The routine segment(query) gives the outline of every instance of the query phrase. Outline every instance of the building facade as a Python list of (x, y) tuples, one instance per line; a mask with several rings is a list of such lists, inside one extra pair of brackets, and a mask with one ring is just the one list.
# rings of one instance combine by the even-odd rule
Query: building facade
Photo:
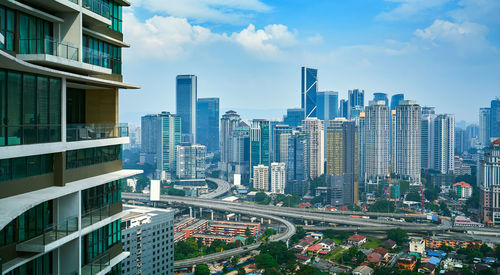
[(421, 169), (433, 169), (434, 135), (435, 131), (434, 130), (434, 121), (436, 116), (435, 114), (434, 107), (422, 107), (421, 128)]
[(280, 194), (284, 194), (285, 192), (286, 178), (286, 172), (285, 163), (280, 163), (275, 162), (271, 163), (271, 193)]
[(123, 82), (121, 48), (129, 46), (123, 42), (122, 25), (122, 5), (128, 5), (127, 1), (105, 1), (97, 9), (77, 1), (0, 1), (1, 34), (0, 51), (0, 268), (1, 274), (83, 274), (100, 262), (100, 274), (121, 274), (121, 262), (130, 254), (122, 250), (120, 220), (126, 214), (122, 208), (120, 188), (121, 180), (142, 173), (136, 170), (123, 170), (122, 165), (122, 145), (129, 143), (128, 127), (118, 123), (119, 89), (138, 89), (138, 86)]
[(146, 116), (141, 117), (141, 153), (140, 157), (142, 162), (152, 165), (156, 165), (156, 160), (158, 147), (159, 137), (159, 132), (158, 115), (155, 114), (145, 115)]
[(132, 206), (123, 206), (130, 213), (121, 220), (121, 240), (124, 250), (129, 252), (131, 255), (122, 262), (122, 274), (128, 275), (143, 274), (174, 274), (174, 241), (173, 237), (174, 231), (174, 211), (170, 210), (155, 208)]
[(305, 194), (308, 189), (309, 177), (309, 159), (310, 161), (309, 152), (309, 135), (294, 130), (290, 135), (288, 141), (288, 148), (287, 159), (288, 161), (286, 165), (287, 175), (286, 193), (299, 195), (301, 196)]
[(269, 189), (269, 166), (265, 166), (265, 165), (260, 164), (256, 166), (253, 166), (253, 176), (254, 174), (253, 183), (253, 188), (263, 191), (267, 192)]
[(435, 118), (433, 128), (434, 133), (433, 136), (433, 156), (432, 154), (433, 161), (432, 161), (434, 170), (440, 171), (443, 174), (450, 174), (454, 173), (455, 131), (455, 120), (453, 115), (447, 114), (440, 114)]
[(316, 100), (318, 88), (318, 70), (310, 68), (302, 67), (301, 70), (301, 107), (304, 111), (304, 119), (311, 117), (317, 117), (317, 105)]
[(373, 96), (373, 101), (384, 101), (386, 106), (390, 107), (389, 104), (389, 100), (387, 94), (385, 93), (377, 92), (379, 93), (374, 93)]
[(350, 118), (359, 117), (360, 112), (363, 112), (364, 106), (364, 90), (354, 89), (348, 91), (348, 118)]
[[(269, 167), (271, 160), (271, 128), (269, 120), (259, 119), (255, 119), (251, 121), (250, 132), (250, 167), (253, 167), (262, 164)], [(249, 175), (252, 179), (253, 174)]]
[(181, 128), (181, 119), (179, 116), (171, 114), (167, 112), (163, 112), (158, 115), (158, 120), (159, 138), (157, 154), (157, 162), (156, 179), (169, 180), (175, 175), (177, 154), (176, 153), (176, 148), (181, 142), (182, 133)]
[(384, 178), (389, 174), (390, 156), (390, 152), (389, 148), (390, 142), (390, 116), (389, 107), (385, 105), (385, 101), (371, 101), (365, 109), (364, 128), (364, 138), (365, 142), (364, 149), (365, 153), (363, 166), (364, 165), (365, 180), (370, 180), (375, 181), (379, 178)]
[(180, 143), (182, 144), (176, 146), (176, 155), (177, 153), (176, 162), (176, 175), (178, 179), (205, 179), (206, 161), (206, 146), (198, 144), (184, 144)]
[(399, 106), (399, 103), (404, 100), (404, 94), (400, 93), (402, 94), (394, 94), (391, 98), (391, 103), (390, 110), (396, 110), (396, 107)]
[(491, 130), (491, 108), (480, 108), (479, 115), (479, 139), (481, 147), (488, 147), (490, 142)]
[(304, 109), (300, 108), (294, 108), (290, 109), (287, 109), (287, 114), (284, 116), (283, 123), (290, 126), (291, 128), (295, 128), (299, 127), (304, 119), (304, 113), (305, 113)]
[(332, 91), (317, 92), (317, 117), (322, 120), (324, 120), (326, 125), (328, 125), (327, 121), (334, 119), (338, 117), (339, 103), (338, 92)]
[(316, 118), (306, 118), (302, 123), (303, 126), (302, 131), (309, 136), (308, 152), (309, 162), (309, 177), (312, 179), (316, 178), (320, 176), (324, 173), (324, 144), (323, 140), (324, 136), (324, 122)]
[(489, 224), (496, 226), (500, 226), (500, 139), (496, 139), (484, 153), (484, 157), (480, 162), (478, 169), (478, 173), (480, 193), (480, 198), (481, 214), (483, 222)]
[(207, 152), (213, 153), (219, 150), (219, 98), (199, 98), (197, 105), (197, 121), (196, 128), (197, 126), (196, 136), (197, 134), (196, 143), (207, 146)]
[(197, 108), (197, 77), (194, 75), (178, 75), (176, 78), (176, 114), (181, 118), (182, 128), (182, 141), (185, 142), (196, 143), (196, 124), (197, 114), (196, 116)]
[(400, 102), (400, 105), (396, 109), (396, 119), (395, 140), (396, 146), (395, 167), (394, 172), (402, 177), (407, 178), (414, 183), (420, 183), (421, 167), (421, 147), (420, 135), (421, 133), (421, 107), (414, 101), (407, 100)]

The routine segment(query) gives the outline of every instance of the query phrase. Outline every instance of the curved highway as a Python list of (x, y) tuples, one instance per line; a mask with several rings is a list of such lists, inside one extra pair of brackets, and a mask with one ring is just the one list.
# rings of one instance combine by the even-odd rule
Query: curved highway
[(226, 194), (227, 193), (231, 190), (231, 184), (228, 182), (220, 179), (214, 178), (206, 178), (206, 180), (215, 183), (217, 186), (216, 190), (212, 192), (205, 194), (201, 195), (200, 198), (213, 199), (214, 199), (221, 196)]

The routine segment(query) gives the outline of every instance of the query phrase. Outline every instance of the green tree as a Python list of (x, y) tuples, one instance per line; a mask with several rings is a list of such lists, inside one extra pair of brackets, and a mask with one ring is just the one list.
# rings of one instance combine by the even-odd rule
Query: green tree
[(261, 269), (262, 268), (269, 268), (277, 266), (277, 264), (273, 257), (269, 254), (263, 253), (261, 253), (255, 257), (256, 264), (257, 268)]
[(323, 198), (320, 196), (316, 196), (311, 200), (311, 204), (314, 204), (312, 205), (319, 203), (323, 203)]
[(246, 237), (250, 237), (251, 236), (251, 232), (248, 226), (247, 227), (245, 230), (245, 235)]
[(449, 217), (451, 217), (451, 213), (447, 206), (444, 202), (440, 202), (440, 208), (442, 215)]
[(255, 199), (256, 203), (266, 205), (270, 203), (270, 197), (263, 192), (258, 192), (257, 194), (256, 192)]
[(400, 183), (400, 192), (402, 195), (407, 193), (408, 191), (409, 193), (409, 185), (410, 187), (409, 181), (405, 180), (401, 180)]
[(281, 241), (277, 242), (275, 242), (265, 243), (260, 245), (259, 250), (261, 254), (267, 254), (272, 256), (279, 265), (288, 263), (295, 262), (296, 257), (293, 251), (289, 250), (285, 243)]
[(472, 209), (478, 209), (480, 205), (480, 191), (478, 187), (474, 185), (471, 197), (468, 199), (467, 199), (466, 203), (467, 209), (471, 208)]
[(247, 238), (245, 242), (245, 245), (249, 245), (255, 243), (255, 238), (252, 236), (251, 236)]
[(441, 250), (448, 253), (454, 250), (453, 249), (453, 248), (443, 243), (439, 248), (439, 250)]
[(199, 265), (197, 265), (195, 269), (194, 275), (210, 275), (210, 270), (207, 265), (203, 264)]
[(437, 190), (431, 189), (427, 189), (424, 191), (424, 195), (427, 200), (431, 202), (436, 201), (434, 200), (438, 199), (438, 195), (439, 193), (435, 191)]
[(238, 271), (237, 275), (245, 275), (246, 273), (244, 268), (240, 266), (238, 269)]
[(396, 242), (399, 245), (401, 245), (407, 242), (408, 240), (408, 235), (406, 231), (400, 228), (396, 228), (394, 229), (390, 229), (388, 233), (387, 238), (392, 240)]
[(408, 193), (406, 196), (405, 200), (408, 201), (420, 202), (421, 201), (421, 197), (419, 193), (415, 191)]
[(449, 195), (451, 198), (456, 200), (457, 198), (458, 200), (458, 196), (455, 191), (450, 189), (449, 191)]
[(234, 266), (238, 265), (240, 259), (238, 258), (240, 257), (235, 256), (233, 257), (232, 257), (230, 262), (232, 266)]
[(306, 232), (303, 227), (299, 226), (297, 227), (296, 228), (296, 232), (291, 238), (291, 242), (293, 243), (297, 243), (298, 241), (306, 236)]
[(379, 200), (375, 202), (369, 209), (370, 212), (393, 213), (395, 212), (395, 206), (393, 202), (385, 200)]

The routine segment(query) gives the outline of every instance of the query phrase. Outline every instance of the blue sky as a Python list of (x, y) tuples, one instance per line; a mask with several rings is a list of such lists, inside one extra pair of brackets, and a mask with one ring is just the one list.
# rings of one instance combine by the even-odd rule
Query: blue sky
[(245, 118), (281, 118), (286, 109), (300, 106), (300, 66), (307, 66), (319, 69), (319, 89), (339, 92), (341, 98), (345, 98), (349, 89), (359, 88), (365, 90), (365, 101), (372, 98), (373, 92), (385, 92), (389, 94), (404, 92), (407, 99), (413, 99), (423, 106), (436, 106), (437, 112), (455, 114), (457, 121), (477, 121), (478, 109), (488, 105), (491, 99), (500, 95), (500, 0), (273, 0), (132, 0), (132, 7), (124, 9), (124, 38), (132, 47), (124, 50), (124, 81), (142, 86), (141, 91), (123, 90), (120, 96), (120, 119), (124, 122), (138, 122), (143, 114), (165, 111), (175, 112), (175, 76), (179, 74), (196, 74), (198, 78), (198, 97), (221, 97), (221, 114), (230, 108), (237, 111)]

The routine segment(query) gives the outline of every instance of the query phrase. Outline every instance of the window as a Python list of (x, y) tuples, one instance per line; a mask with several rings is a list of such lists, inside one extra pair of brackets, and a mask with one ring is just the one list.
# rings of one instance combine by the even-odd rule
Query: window
[(15, 14), (14, 10), (12, 10), (3, 6), (0, 6), (0, 31), (4, 37), (5, 42), (4, 44), (0, 44), (0, 49), (6, 49), (4, 50), (14, 51), (15, 26)]
[(83, 35), (83, 62), (107, 68), (112, 69), (113, 74), (121, 74), (121, 47), (115, 46), (98, 39), (89, 36)]
[(0, 182), (14, 180), (34, 176), (41, 175), (53, 172), (53, 154), (47, 154), (45, 155), (41, 155), (25, 157), (6, 159), (0, 160)]
[(66, 164), (66, 169), (70, 169), (94, 165), (106, 162), (120, 160), (122, 159), (121, 152), (122, 150), (120, 145), (113, 145), (111, 146), (100, 147), (89, 149), (84, 149), (67, 151)]
[(54, 50), (51, 41), (53, 34), (53, 27), (52, 23), (36, 17), (22, 13), (19, 13), (19, 54), (53, 54)]
[(52, 78), (36, 75), (4, 70), (0, 70), (0, 117), (2, 118), (0, 122), (0, 146), (54, 142), (61, 140), (61, 80), (57, 78)]
[(84, 215), (88, 212), (97, 209), (101, 208), (107, 205), (111, 205), (121, 201), (121, 192), (120, 188), (121, 184), (121, 180), (117, 180), (98, 186), (88, 189), (82, 191), (82, 214)]
[(112, 0), (104, 0), (105, 3), (109, 6), (110, 10), (110, 19), (112, 23), (109, 27), (111, 29), (115, 31), (122, 32), (122, 6), (116, 3)]
[(116, 244), (120, 242), (120, 237), (121, 233), (120, 224), (121, 220), (119, 219), (109, 224), (90, 233), (82, 238), (82, 264), (85, 265), (91, 263), (95, 259), (107, 251), (111, 247)]

